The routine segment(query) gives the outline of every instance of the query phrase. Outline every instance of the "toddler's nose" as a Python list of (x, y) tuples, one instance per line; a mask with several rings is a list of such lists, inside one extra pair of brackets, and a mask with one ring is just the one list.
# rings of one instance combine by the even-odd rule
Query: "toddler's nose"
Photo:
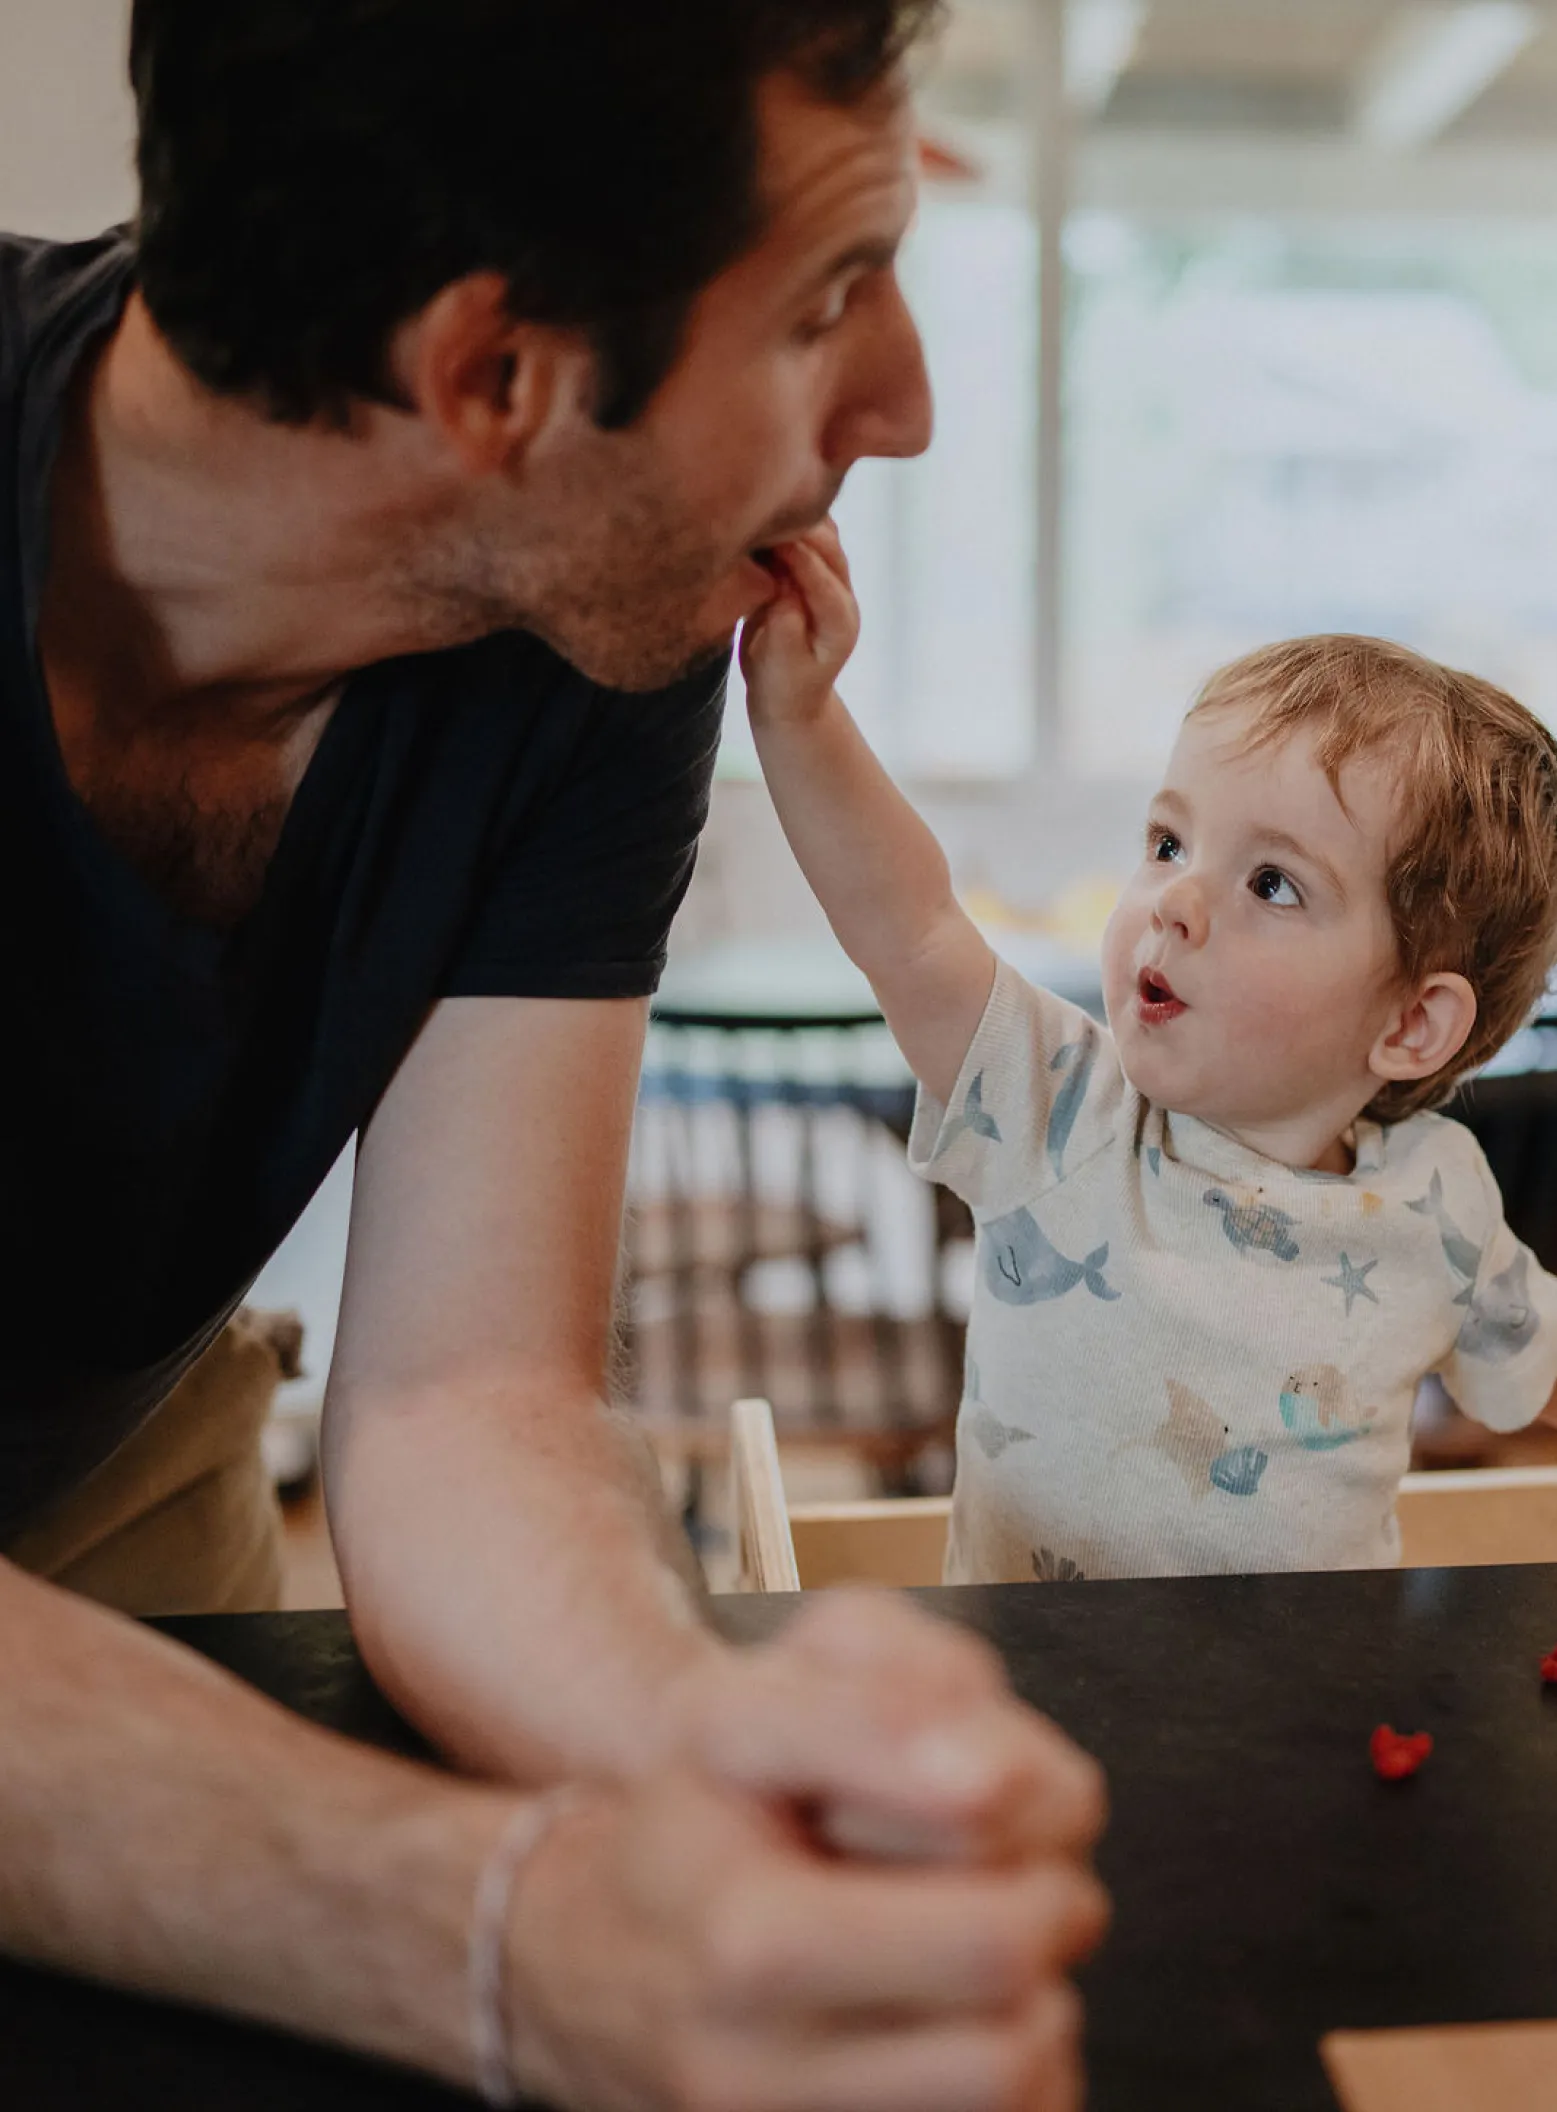
[(1159, 931), (1174, 931), (1184, 944), (1194, 948), (1203, 944), (1208, 934), (1209, 922), (1203, 891), (1191, 874), (1178, 874), (1166, 885), (1158, 896), (1153, 913), (1153, 925)]

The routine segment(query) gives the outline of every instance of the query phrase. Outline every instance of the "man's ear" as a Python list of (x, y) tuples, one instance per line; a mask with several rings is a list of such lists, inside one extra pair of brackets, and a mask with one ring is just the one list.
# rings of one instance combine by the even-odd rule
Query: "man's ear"
[(1414, 1081), (1434, 1075), (1458, 1055), (1471, 1034), (1479, 1010), (1474, 992), (1466, 977), (1452, 972), (1434, 972), (1400, 1002), (1369, 1052), (1369, 1068), (1383, 1082)]
[(394, 350), (395, 370), (409, 404), (443, 439), (466, 469), (478, 475), (501, 470), (529, 445), (543, 427), (555, 404), (564, 369), (580, 358), (573, 334), (535, 323), (516, 321), (508, 310), (506, 282), (498, 272), (476, 272), (449, 283), (400, 331)]

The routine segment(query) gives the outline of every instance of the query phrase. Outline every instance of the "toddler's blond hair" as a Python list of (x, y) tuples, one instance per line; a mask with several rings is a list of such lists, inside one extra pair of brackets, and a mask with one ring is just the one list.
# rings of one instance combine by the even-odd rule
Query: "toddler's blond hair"
[(1380, 1122), (1396, 1122), (1448, 1099), (1458, 1078), (1486, 1061), (1522, 1025), (1539, 997), (1557, 951), (1557, 742), (1540, 721), (1501, 689), (1386, 641), (1352, 635), (1320, 635), (1267, 647), (1220, 669), (1201, 690), (1189, 717), (1234, 708), (1250, 713), (1252, 747), (1276, 744), (1303, 726), (1314, 733), (1316, 758), (1339, 797), (1342, 767), (1358, 757), (1385, 758), (1399, 767), (1399, 793), (1385, 881), (1404, 989), (1435, 971), (1457, 971), (1470, 981), (1479, 1009), (1470, 1037), (1453, 1061), (1425, 1080), (1391, 1082), (1366, 1109)]

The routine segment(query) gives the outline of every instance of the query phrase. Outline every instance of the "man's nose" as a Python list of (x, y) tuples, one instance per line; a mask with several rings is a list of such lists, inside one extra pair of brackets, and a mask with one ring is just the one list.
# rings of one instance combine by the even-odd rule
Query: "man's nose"
[(852, 366), (843, 403), (832, 420), (825, 449), (832, 465), (844, 468), (865, 457), (910, 458), (925, 452), (933, 434), (933, 398), (918, 330), (894, 276), (881, 286), (868, 331), (861, 332), (859, 356)]
[(1203, 945), (1209, 933), (1209, 916), (1204, 892), (1198, 880), (1191, 874), (1179, 873), (1159, 893), (1153, 911), (1153, 926), (1160, 931), (1175, 931), (1186, 946), (1197, 947)]

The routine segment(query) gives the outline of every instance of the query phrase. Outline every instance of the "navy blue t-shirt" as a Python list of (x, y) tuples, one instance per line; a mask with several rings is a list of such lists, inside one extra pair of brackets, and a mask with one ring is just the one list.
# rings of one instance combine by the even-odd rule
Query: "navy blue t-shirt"
[(36, 613), (46, 563), (49, 487), (64, 392), (82, 353), (114, 325), (133, 280), (132, 250), (115, 234), (71, 246), (0, 237), (0, 970), (0, 1212), (8, 1229), (0, 1278), (0, 1533), (107, 1456), (198, 1354), (296, 1219), (353, 1131), (368, 1117), (432, 1006), (446, 996), (633, 997), (653, 991), (704, 819), (723, 703), (725, 667), (648, 697), (605, 692), (524, 633), (373, 666), (349, 680), (296, 795), (257, 906), (229, 933), (180, 919), (103, 837), (66, 777), (36, 653)]

